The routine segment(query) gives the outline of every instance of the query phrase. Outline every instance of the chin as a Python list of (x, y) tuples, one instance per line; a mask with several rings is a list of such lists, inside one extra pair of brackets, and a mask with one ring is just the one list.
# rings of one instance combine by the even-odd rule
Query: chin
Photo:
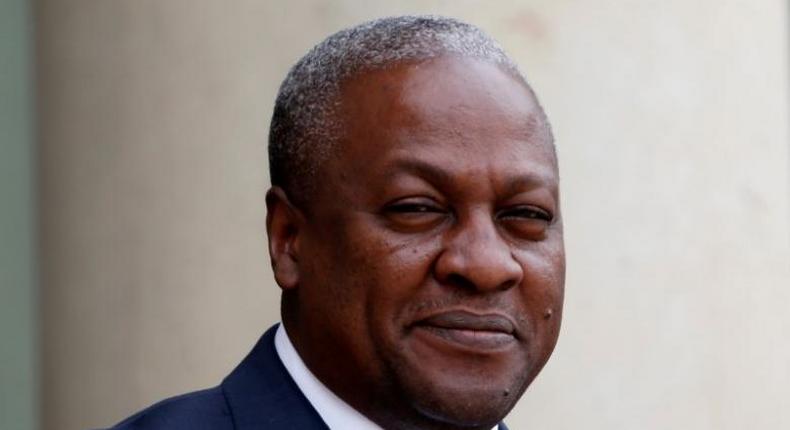
[(465, 345), (439, 336), (431, 336), (413, 331), (407, 340), (383, 355), (391, 359), (383, 361), (388, 364), (388, 378), (397, 389), (392, 393), (405, 402), (404, 406), (412, 411), (415, 422), (413, 428), (428, 429), (482, 429), (489, 430), (509, 413), (538, 371), (538, 363), (531, 359), (533, 351), (518, 343), (490, 346)]
[(463, 391), (435, 391), (423, 394), (416, 398), (415, 410), (428, 420), (455, 427), (470, 428), (481, 428), (490, 429), (504, 418), (514, 406), (523, 389), (519, 392), (512, 392), (503, 390), (499, 388), (478, 388), (464, 387)]
[(416, 373), (412, 372), (406, 380), (401, 380), (407, 398), (410, 399), (412, 408), (427, 421), (435, 423), (437, 428), (477, 428), (490, 429), (508, 414), (528, 385), (528, 372), (509, 373), (495, 378), (485, 374), (428, 375), (423, 372)]

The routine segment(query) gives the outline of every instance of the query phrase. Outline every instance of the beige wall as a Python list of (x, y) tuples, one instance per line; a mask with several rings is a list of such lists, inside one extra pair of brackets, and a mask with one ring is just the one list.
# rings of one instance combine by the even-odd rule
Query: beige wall
[(265, 142), (275, 92), (288, 67), (312, 45), (339, 28), (371, 17), (408, 12), (440, 12), (477, 23), (501, 41), (528, 73), (554, 124), (561, 157), (569, 266), (565, 325), (555, 356), (508, 420), (515, 429), (790, 429), (790, 223), (788, 163), (788, 44), (786, 3), (779, 0), (546, 1), (429, 1), (385, 2), (149, 0), (39, 1), (37, 5), (40, 127), (44, 428), (64, 430), (106, 425), (162, 397), (215, 384), (244, 356), (263, 329), (278, 319), (278, 290), (271, 280), (265, 242), (263, 197), (267, 184)]

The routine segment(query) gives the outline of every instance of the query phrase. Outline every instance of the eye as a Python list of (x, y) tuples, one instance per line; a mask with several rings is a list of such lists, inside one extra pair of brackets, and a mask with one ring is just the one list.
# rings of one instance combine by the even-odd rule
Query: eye
[(517, 206), (517, 207), (501, 211), (498, 217), (501, 219), (517, 219), (540, 220), (547, 222), (551, 222), (553, 219), (553, 215), (547, 211), (533, 206)]
[(383, 214), (387, 220), (394, 228), (402, 230), (416, 230), (429, 228), (435, 225), (445, 218), (447, 214), (447, 210), (433, 199), (420, 197), (422, 198), (412, 198), (400, 199), (385, 206)]
[(553, 214), (546, 210), (530, 205), (523, 205), (509, 208), (503, 210), (497, 214), (497, 219), (514, 235), (531, 240), (541, 240), (554, 219)]

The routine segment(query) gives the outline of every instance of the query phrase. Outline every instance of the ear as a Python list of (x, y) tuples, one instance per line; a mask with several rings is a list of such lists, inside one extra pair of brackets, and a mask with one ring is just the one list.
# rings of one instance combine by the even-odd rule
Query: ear
[(304, 224), (304, 216), (296, 207), (291, 204), (284, 190), (278, 186), (274, 186), (266, 193), (267, 216), (266, 221), (269, 249), (275, 280), (283, 290), (294, 289), (299, 283), (299, 237), (301, 229)]

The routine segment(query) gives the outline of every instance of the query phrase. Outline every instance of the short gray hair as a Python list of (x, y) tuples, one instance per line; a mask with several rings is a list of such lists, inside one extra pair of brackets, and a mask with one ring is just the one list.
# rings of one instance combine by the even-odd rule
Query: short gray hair
[(426, 60), (446, 55), (476, 58), (497, 64), (526, 81), (516, 65), (505, 53), (499, 44), (477, 27), (451, 18), (436, 16), (399, 16), (374, 20), (335, 33), (314, 47), (292, 67), (281, 85), (276, 101), (269, 134), (269, 156), (271, 183), (284, 188), (291, 199), (298, 200), (318, 186), (314, 179), (321, 165), (326, 159), (340, 135), (340, 124), (334, 113), (340, 104), (339, 93), (344, 80), (363, 72), (385, 68), (396, 63)]

